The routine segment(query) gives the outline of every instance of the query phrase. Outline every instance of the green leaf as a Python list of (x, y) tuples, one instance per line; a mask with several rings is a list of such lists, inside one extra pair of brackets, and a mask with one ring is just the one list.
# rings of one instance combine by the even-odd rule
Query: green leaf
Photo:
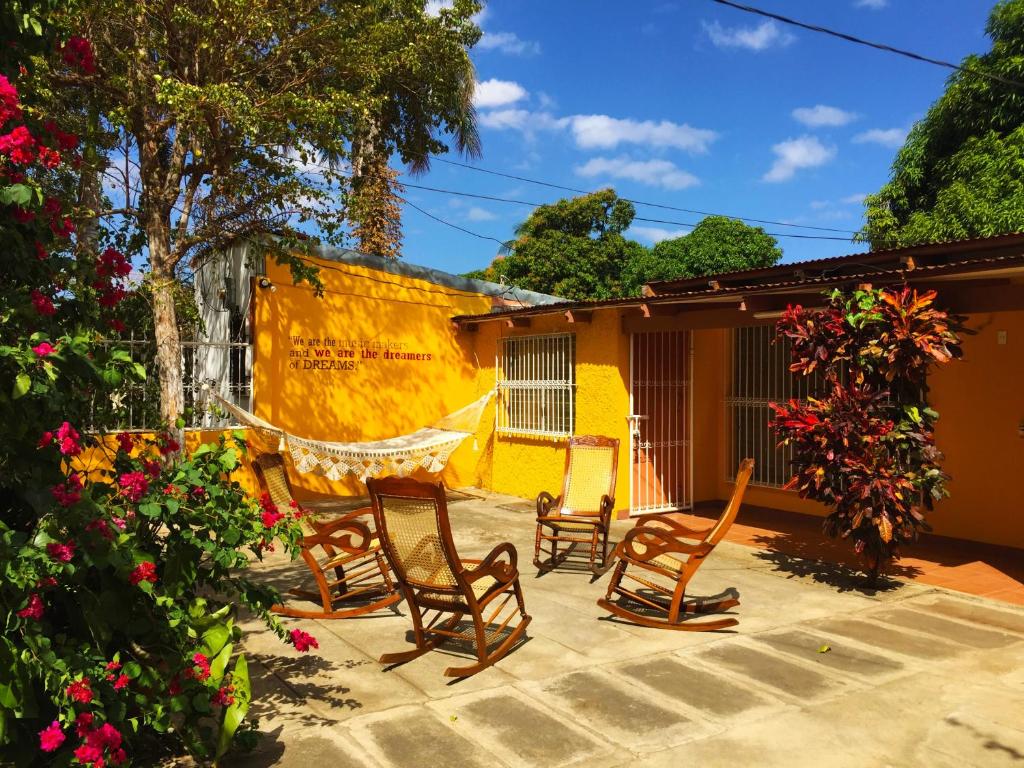
[(199, 651), (208, 658), (212, 658), (217, 655), (229, 640), (231, 634), (228, 625), (224, 624), (216, 624), (203, 632)]
[(31, 379), (26, 373), (19, 373), (15, 379), (12, 395), (12, 399), (18, 399), (25, 395), (31, 388)]
[(251, 696), (251, 688), (246, 661), (244, 655), (240, 655), (236, 662), (232, 677), (232, 683), (235, 687), (233, 703), (225, 708), (214, 758), (218, 759), (226, 753), (230, 747), (238, 728), (244, 719), (247, 713)]
[(33, 196), (33, 192), (32, 188), (24, 184), (15, 184), (0, 189), (0, 202), (10, 205), (13, 204), (24, 206), (31, 202)]

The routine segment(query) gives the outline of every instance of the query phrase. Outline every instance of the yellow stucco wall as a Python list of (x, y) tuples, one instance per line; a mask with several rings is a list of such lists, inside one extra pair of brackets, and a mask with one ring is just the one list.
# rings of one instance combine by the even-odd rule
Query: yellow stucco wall
[[(500, 322), (482, 324), (474, 336), (474, 349), (481, 362), (481, 374), (492, 387), (495, 381), (494, 367), (499, 338), (503, 336), (522, 336), (570, 332), (576, 334), (576, 435), (593, 434), (620, 438), (615, 510), (621, 513), (628, 509), (629, 501), (628, 387), (629, 355), (628, 337), (623, 334), (618, 313), (611, 311), (594, 312), (590, 323), (569, 323), (562, 314), (534, 319), (529, 328), (508, 328)], [(482, 466), (481, 483), (486, 487), (500, 492), (532, 499), (541, 491), (546, 490), (556, 495), (560, 492), (564, 467), (566, 442), (561, 440), (495, 434), (493, 411), (483, 426), (488, 430), (485, 462)]]
[[(256, 414), (293, 434), (318, 440), (369, 441), (410, 433), (475, 400), (491, 387), (479, 376), (471, 345), (451, 328), (452, 315), (489, 311), (492, 298), (352, 264), (318, 260), (325, 294), (319, 298), (306, 286), (293, 286), (288, 269), (269, 262), (266, 273), (276, 290), (256, 287), (254, 298), (254, 385)], [(477, 464), (484, 451), (474, 449), (474, 440), (467, 440), (452, 458), (441, 479), (453, 486), (477, 484)], [(366, 491), (355, 478), (335, 483), (314, 475), (291, 473), (299, 496), (316, 493), (357, 495)], [(392, 359), (395, 350), (420, 359)]]

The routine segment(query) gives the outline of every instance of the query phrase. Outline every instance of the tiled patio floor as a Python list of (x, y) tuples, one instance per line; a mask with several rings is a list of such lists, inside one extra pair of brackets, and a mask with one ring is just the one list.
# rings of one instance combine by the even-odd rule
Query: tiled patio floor
[[(234, 759), (236, 765), (409, 767), (580, 766), (978, 766), (1020, 765), (1024, 757), (1024, 610), (914, 582), (869, 595), (854, 588), (848, 571), (724, 541), (692, 583), (696, 596), (734, 588), (740, 593), (736, 630), (717, 633), (664, 632), (608, 620), (594, 602), (604, 591), (607, 577), (592, 583), (589, 573), (560, 571), (537, 578), (531, 564), (533, 515), (520, 500), (491, 495), (450, 505), (455, 539), (464, 557), (480, 556), (505, 539), (517, 545), (527, 608), (533, 616), (526, 641), (494, 667), (457, 682), (441, 675), (452, 655), (437, 651), (385, 672), (376, 660), (381, 653), (407, 648), (408, 609), (337, 621), (287, 620), (319, 638), (317, 655), (300, 655), (250, 621), (245, 642), (258, 693), (252, 709), (266, 735), (255, 755)], [(259, 566), (263, 579), (291, 587), (304, 568), (279, 557)], [(616, 522), (612, 539), (619, 539), (629, 522)]]
[[(902, 558), (893, 568), (892, 574), (899, 578), (1018, 605), (1024, 605), (1024, 553), (1020, 550), (925, 534), (920, 541), (907, 549)], [(819, 564), (829, 563), (853, 569), (857, 569), (857, 561), (847, 542), (829, 540), (821, 533), (821, 519), (813, 517), (757, 507), (744, 507), (727, 537), (729, 541), (757, 548), (781, 563), (790, 558), (800, 558), (815, 567)], [(689, 516), (691, 524), (704, 527), (719, 513), (717, 508), (711, 507)]]

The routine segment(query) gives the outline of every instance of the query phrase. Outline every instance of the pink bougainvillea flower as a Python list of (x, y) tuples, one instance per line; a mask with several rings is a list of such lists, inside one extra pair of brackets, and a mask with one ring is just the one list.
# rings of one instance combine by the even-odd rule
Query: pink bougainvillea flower
[(120, 691), (129, 685), (130, 680), (128, 676), (124, 674), (118, 676), (113, 685), (113, 689), (116, 691)]
[(51, 576), (47, 576), (39, 579), (36, 584), (37, 588), (51, 588), (56, 586), (57, 582), (55, 578)]
[(97, 263), (96, 270), (97, 274), (101, 277), (125, 277), (131, 273), (131, 263), (123, 254), (112, 248), (107, 248), (100, 256)]
[(173, 496), (177, 495), (181, 489), (172, 482), (164, 487), (162, 491), (164, 495)]
[(56, 309), (51, 299), (38, 290), (33, 290), (30, 295), (31, 302), (37, 313), (43, 316), (51, 316), (56, 313)]
[(35, 254), (36, 252), (36, 258), (41, 261), (46, 261), (49, 257), (49, 253), (41, 242), (37, 241), (34, 244)]
[(130, 501), (137, 502), (148, 492), (149, 486), (148, 480), (143, 472), (137, 471), (125, 473), (119, 477), (118, 482), (121, 487), (121, 493)]
[(66, 689), (67, 694), (73, 701), (81, 703), (89, 703), (94, 699), (89, 677), (84, 677), (73, 682)]
[[(115, 660), (112, 660), (105, 665), (105, 670), (109, 672), (115, 672), (121, 669), (122, 667), (121, 663)], [(108, 676), (108, 679), (113, 679), (113, 676)]]
[(229, 706), (234, 703), (235, 697), (232, 695), (234, 691), (234, 686), (229, 685), (227, 686), (221, 686), (214, 694), (211, 699), (211, 703), (224, 707)]
[(69, 562), (73, 559), (76, 547), (74, 542), (70, 541), (65, 543), (52, 542), (46, 545), (47, 552), (52, 559), (61, 562), (65, 563)]
[(156, 479), (161, 475), (162, 468), (159, 462), (154, 460), (148, 460), (144, 459), (142, 463), (145, 471), (151, 478)]
[(158, 579), (156, 572), (156, 567), (155, 563), (148, 561), (144, 561), (139, 563), (131, 573), (129, 577), (129, 581), (133, 586), (145, 581), (152, 583), (156, 583)]
[(64, 742), (66, 738), (58, 722), (55, 719), (50, 725), (39, 733), (40, 749), (44, 752), (52, 752), (57, 750)]
[(98, 533), (102, 538), (108, 541), (113, 541), (115, 537), (108, 524), (104, 519), (96, 518), (86, 525), (86, 531)]
[(39, 595), (33, 592), (29, 597), (27, 606), (17, 612), (18, 617), (29, 618), (39, 622), (44, 613), (44, 605)]
[(167, 434), (162, 434), (159, 439), (159, 447), (161, 455), (166, 455), (178, 451), (180, 447), (179, 443), (174, 438)]
[(96, 70), (94, 55), (90, 41), (80, 36), (72, 35), (60, 49), (63, 61), (70, 66), (77, 69), (86, 74), (93, 74)]
[(0, 125), (6, 124), (10, 120), (20, 118), (22, 113), (20, 108), (18, 92), (15, 86), (11, 84), (7, 77), (0, 75)]
[(44, 357), (48, 356), (56, 351), (54, 347), (48, 342), (43, 342), (32, 348), (34, 353), (39, 357)]
[(23, 207), (19, 205), (15, 205), (11, 210), (11, 215), (18, 223), (25, 224), (33, 221), (36, 217), (35, 211)]
[(60, 153), (55, 149), (45, 146), (38, 146), (38, 160), (41, 165), (48, 169), (53, 169), (60, 165), (61, 159)]
[(192, 666), (185, 671), (186, 676), (200, 681), (204, 681), (209, 678), (211, 673), (210, 666), (210, 662), (204, 654), (197, 652), (192, 656)]
[(120, 450), (126, 453), (131, 453), (134, 447), (135, 443), (134, 437), (129, 433), (125, 432), (121, 432), (116, 435), (116, 439)]
[(77, 715), (75, 720), (76, 734), (79, 738), (85, 738), (92, 728), (94, 720), (94, 714), (87, 712), (82, 712)]
[(113, 318), (108, 321), (108, 325), (110, 329), (118, 333), (123, 333), (126, 331), (127, 327), (124, 322), (117, 318)]
[(45, 431), (41, 436), (37, 445), (38, 448), (42, 448), (49, 447), (53, 443), (54, 435), (53, 431)]
[(7, 134), (0, 136), (0, 154), (5, 155), (16, 165), (29, 165), (36, 159), (37, 151), (37, 141), (26, 126), (20, 125)]
[(81, 491), (83, 487), (81, 476), (77, 473), (71, 473), (68, 477), (64, 485), (56, 485), (51, 488), (51, 493), (57, 502), (62, 506), (69, 507), (81, 500)]
[(70, 423), (66, 421), (57, 430), (55, 437), (59, 445), (60, 452), (64, 455), (73, 456), (80, 454), (82, 450), (80, 443), (80, 435)]
[(192, 498), (199, 501), (203, 500), (207, 497), (207, 493), (206, 489), (200, 486), (195, 486), (190, 489), (189, 494)]
[(307, 652), (312, 648), (319, 648), (317, 640), (309, 634), (299, 629), (293, 629), (290, 633), (291, 640), (296, 650), (303, 652)]

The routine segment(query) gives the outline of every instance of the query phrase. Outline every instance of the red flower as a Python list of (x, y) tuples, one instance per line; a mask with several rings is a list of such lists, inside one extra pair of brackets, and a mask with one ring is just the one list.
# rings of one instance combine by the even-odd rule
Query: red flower
[(78, 714), (75, 720), (76, 733), (79, 738), (85, 738), (92, 728), (94, 717), (93, 713), (83, 712)]
[(54, 587), (58, 584), (55, 578), (51, 576), (47, 576), (39, 579), (36, 584), (37, 588), (45, 588)]
[(125, 323), (119, 319), (114, 318), (109, 320), (108, 323), (109, 327), (114, 331), (118, 333), (124, 333), (126, 329)]
[(36, 217), (36, 213), (31, 210), (15, 204), (11, 211), (12, 217), (19, 223), (25, 224), (33, 221)]
[(159, 438), (159, 447), (161, 455), (166, 455), (178, 451), (180, 447), (179, 443), (169, 435), (165, 434)]
[(31, 301), (37, 313), (43, 316), (51, 316), (56, 313), (56, 309), (51, 299), (43, 294), (38, 290), (33, 290), (30, 295)]
[(43, 146), (39, 146), (38, 151), (38, 160), (46, 169), (54, 169), (61, 163), (61, 157), (58, 151), (49, 147)]
[(50, 431), (45, 431), (41, 436), (39, 441), (37, 445), (38, 448), (42, 448), (49, 447), (52, 443), (54, 438), (54, 434)]
[(185, 672), (186, 676), (200, 681), (204, 681), (209, 678), (211, 673), (209, 661), (205, 655), (197, 652), (192, 658), (192, 666)]
[(134, 437), (130, 434), (126, 432), (119, 432), (116, 436), (119, 446), (119, 450), (130, 454), (133, 449), (135, 444)]
[(48, 252), (43, 244), (37, 241), (34, 244), (37, 259), (41, 261), (45, 261), (49, 256)]
[(34, 353), (39, 357), (46, 357), (55, 352), (55, 348), (48, 342), (43, 342), (32, 348)]
[(94, 55), (91, 44), (87, 39), (77, 35), (72, 37), (59, 49), (64, 62), (70, 66), (78, 69), (86, 74), (92, 74), (96, 71)]
[(160, 463), (154, 460), (148, 460), (144, 459), (142, 463), (145, 471), (150, 477), (154, 479), (160, 476), (162, 469)]
[(55, 751), (62, 745), (66, 738), (58, 722), (55, 719), (50, 725), (39, 733), (40, 745), (40, 749), (44, 752), (51, 752)]
[(317, 640), (309, 634), (299, 629), (295, 629), (290, 632), (291, 640), (296, 649), (301, 652), (307, 652), (312, 648), (319, 648)]
[(142, 472), (136, 471), (135, 472), (125, 473), (120, 476), (118, 482), (122, 490), (122, 494), (129, 500), (133, 502), (137, 502), (148, 492), (149, 484), (145, 476)]
[(107, 248), (99, 257), (96, 269), (97, 274), (101, 277), (124, 277), (130, 274), (131, 270), (131, 266), (130, 262), (123, 254), (112, 248)]
[(162, 491), (164, 495), (173, 496), (177, 495), (181, 491), (178, 487), (172, 483), (167, 485), (166, 485)]
[(147, 581), (151, 583), (156, 583), (158, 579), (156, 572), (156, 567), (155, 563), (148, 561), (143, 561), (138, 564), (129, 576), (129, 580), (132, 585), (137, 585), (143, 581)]
[(64, 507), (69, 507), (78, 502), (81, 498), (82, 481), (77, 473), (73, 473), (68, 477), (65, 485), (56, 485), (51, 488), (51, 493), (57, 502)]
[(51, 230), (56, 236), (66, 238), (75, 232), (75, 226), (69, 217), (64, 217), (62, 221), (59, 222), (57, 218), (52, 219), (50, 223)]
[(285, 515), (276, 511), (268, 511), (264, 510), (261, 515), (263, 524), (266, 528), (271, 528), (279, 521), (285, 517)]
[(0, 125), (6, 124), (9, 120), (20, 118), (21, 114), (17, 89), (10, 82), (5, 76), (0, 75)]
[(84, 677), (71, 683), (66, 690), (67, 695), (74, 701), (81, 703), (90, 703), (93, 698), (93, 693), (91, 689), (90, 680), (88, 677)]
[(70, 541), (65, 544), (54, 542), (49, 543), (46, 548), (49, 555), (54, 560), (65, 563), (70, 562), (73, 558), (76, 547), (75, 543)]
[[(129, 677), (124, 674), (119, 675), (114, 683), (113, 688), (115, 691), (119, 691), (127, 687), (130, 681)], [(113, 677), (112, 675), (109, 677)]]
[(27, 606), (17, 612), (18, 616), (24, 618), (30, 618), (37, 621), (42, 618), (44, 611), (44, 605), (38, 594), (32, 593), (29, 597)]
[(176, 676), (174, 676), (169, 683), (167, 691), (168, 695), (173, 696), (179, 695), (182, 691), (182, 687), (179, 678)]
[(234, 690), (234, 686), (221, 686), (214, 694), (211, 700), (212, 704), (223, 706), (229, 706), (234, 703), (235, 698), (232, 694)]
[(112, 308), (118, 305), (128, 294), (126, 290), (119, 286), (109, 285), (102, 289), (98, 298), (98, 303), (105, 308)]
[(11, 162), (17, 165), (27, 165), (32, 163), (36, 157), (37, 142), (26, 126), (22, 125), (14, 128), (11, 132), (0, 137), (0, 153), (8, 156)]
[(78, 455), (83, 450), (79, 443), (80, 435), (66, 420), (58, 429), (55, 436), (59, 444), (60, 452), (64, 455), (73, 456)]
[(192, 498), (200, 501), (206, 498), (207, 493), (204, 487), (199, 486), (195, 486), (191, 488), (189, 493)]
[(103, 538), (108, 541), (113, 541), (115, 537), (109, 526), (105, 520), (98, 518), (87, 524), (86, 529), (87, 532), (96, 532)]

